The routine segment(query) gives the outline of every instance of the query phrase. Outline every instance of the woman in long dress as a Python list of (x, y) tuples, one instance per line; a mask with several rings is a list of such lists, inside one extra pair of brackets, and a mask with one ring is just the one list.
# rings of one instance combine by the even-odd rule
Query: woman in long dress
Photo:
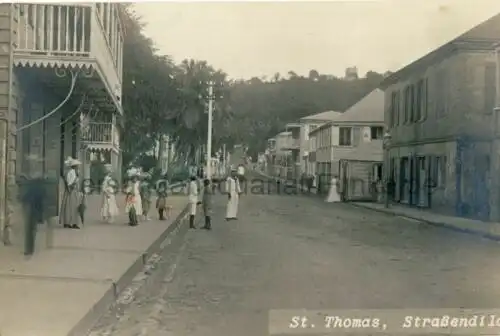
[(142, 204), (140, 193), (140, 181), (139, 177), (140, 173), (138, 171), (134, 170), (130, 173), (132, 174), (131, 179), (131, 181), (128, 188), (128, 193), (132, 194), (133, 196), (133, 203), (127, 204), (125, 211), (128, 214), (132, 205), (135, 209), (135, 211), (138, 216), (143, 213)]
[(64, 178), (64, 183), (65, 187), (61, 206), (61, 210), (59, 220), (61, 225), (66, 228), (80, 229), (80, 220), (79, 209), (81, 202), (81, 197), (79, 189), (79, 179), (77, 169), (81, 162), (69, 156), (65, 162), (65, 166), (69, 168)]
[(326, 200), (326, 202), (332, 203), (333, 202), (340, 202), (341, 200), (339, 193), (339, 182), (338, 177), (334, 177), (331, 181), (330, 191)]
[(240, 190), (239, 182), (237, 177), (236, 170), (233, 170), (231, 174), (226, 181), (226, 185), (228, 196), (228, 200), (226, 214), (226, 221), (232, 220), (236, 220), (237, 218), (238, 207)]
[(113, 223), (114, 219), (118, 212), (115, 195), (116, 191), (116, 183), (112, 177), (112, 165), (109, 164), (105, 165), (106, 175), (103, 182), (102, 187), (103, 196), (102, 201), (101, 213), (103, 220), (109, 223)]

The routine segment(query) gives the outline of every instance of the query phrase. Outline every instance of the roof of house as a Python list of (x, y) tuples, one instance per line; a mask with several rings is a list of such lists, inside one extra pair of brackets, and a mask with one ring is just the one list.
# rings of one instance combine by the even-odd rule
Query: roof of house
[(379, 89), (375, 89), (369, 93), (348, 109), (339, 117), (328, 123), (330, 124), (345, 123), (343, 122), (354, 123), (361, 123), (384, 122), (384, 100), (385, 96), (383, 91)]
[(285, 131), (280, 133), (276, 136), (287, 136), (293, 134), (291, 132), (287, 132)]
[(384, 89), (396, 82), (400, 79), (408, 75), (416, 70), (421, 66), (432, 63), (446, 53), (453, 50), (454, 45), (458, 42), (469, 40), (473, 40), (476, 42), (480, 42), (483, 48), (494, 50), (494, 42), (498, 42), (500, 34), (500, 14), (498, 14), (476, 26), (427, 54), (414, 61), (388, 76), (381, 82), (380, 87)]
[(326, 111), (324, 112), (323, 112), (312, 115), (307, 116), (300, 119), (301, 120), (307, 121), (311, 120), (312, 121), (316, 120), (320, 121), (325, 120), (333, 120), (339, 116), (342, 115), (342, 112), (332, 111)]

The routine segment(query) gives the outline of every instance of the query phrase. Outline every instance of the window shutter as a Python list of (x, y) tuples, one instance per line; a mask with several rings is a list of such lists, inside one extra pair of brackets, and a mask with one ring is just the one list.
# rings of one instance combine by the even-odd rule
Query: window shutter
[(331, 128), (332, 130), (332, 140), (331, 144), (334, 146), (339, 146), (339, 127), (335, 127), (335, 126)]
[(360, 142), (361, 134), (361, 128), (359, 127), (353, 127), (351, 133), (352, 131), (352, 146), (358, 146)]

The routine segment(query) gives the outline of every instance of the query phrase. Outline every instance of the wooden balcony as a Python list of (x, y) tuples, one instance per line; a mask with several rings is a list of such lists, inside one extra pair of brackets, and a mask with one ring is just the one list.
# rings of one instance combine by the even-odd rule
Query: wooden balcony
[(14, 23), (15, 49), (14, 54), (16, 65), (27, 66), (72, 68), (77, 67), (92, 68), (97, 72), (107, 91), (119, 105), (121, 99), (123, 45), (124, 41), (122, 27), (118, 11), (119, 4), (106, 3), (50, 4), (14, 4), (13, 23)]
[(91, 150), (112, 150), (116, 152), (119, 151), (119, 134), (118, 129), (113, 123), (97, 122), (90, 122), (87, 124), (82, 126), (81, 138), (83, 143)]

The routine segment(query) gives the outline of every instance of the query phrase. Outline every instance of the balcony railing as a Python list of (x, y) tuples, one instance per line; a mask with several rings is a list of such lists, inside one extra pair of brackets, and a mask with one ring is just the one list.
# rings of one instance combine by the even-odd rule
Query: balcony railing
[(82, 140), (86, 143), (115, 146), (115, 148), (119, 148), (119, 134), (117, 128), (111, 123), (106, 123), (90, 122), (84, 127), (82, 127)]
[(118, 91), (121, 87), (123, 47), (123, 34), (118, 12), (118, 4), (88, 4), (90, 3), (60, 5), (56, 4), (18, 4), (14, 5), (15, 10), (14, 14), (15, 30), (17, 34), (15, 54), (19, 56), (25, 55), (52, 58), (56, 62), (60, 60), (73, 60), (83, 62), (87, 60), (94, 61), (98, 63), (111, 90)]

